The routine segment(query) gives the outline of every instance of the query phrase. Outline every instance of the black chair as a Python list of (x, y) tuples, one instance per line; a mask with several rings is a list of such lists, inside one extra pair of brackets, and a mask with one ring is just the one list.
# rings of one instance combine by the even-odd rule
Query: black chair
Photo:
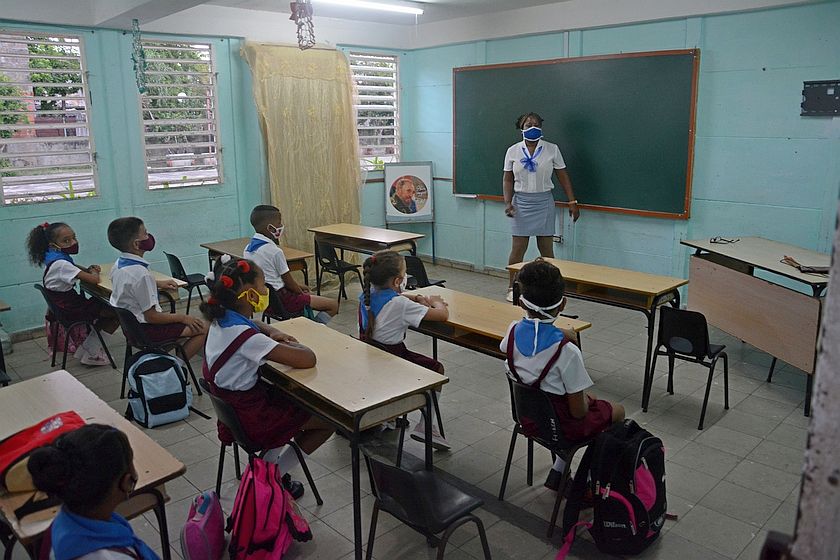
[(174, 349), (176, 353), (185, 363), (199, 396), (203, 394), (189, 360), (182, 345), (176, 340), (171, 341), (164, 344), (154, 344), (149, 341), (139, 322), (132, 312), (123, 308), (113, 307), (116, 313), (126, 340), (126, 348), (124, 360), (124, 367), (120, 399), (125, 398), (125, 389), (133, 348), (140, 351), (155, 350), (167, 352)]
[(338, 299), (340, 303), (341, 297), (347, 298), (345, 287), (345, 274), (349, 272), (353, 272), (358, 276), (360, 284), (362, 283), (360, 269), (360, 265), (353, 264), (340, 259), (337, 254), (334, 246), (328, 243), (315, 240), (315, 257), (320, 267), (318, 274), (316, 289), (318, 295), (320, 295), (323, 273), (327, 272), (338, 276), (340, 285)]
[(269, 307), (262, 315), (262, 321), (269, 325), (272, 318), (278, 321), (283, 321), (297, 317), (303, 316), (305, 312), (293, 313), (289, 312), (285, 307), (282, 302), (277, 291), (271, 287), (269, 287)]
[(40, 284), (33, 285), (42, 295), (53, 318), (52, 325), (52, 337), (54, 342), (53, 346), (51, 366), (55, 366), (57, 350), (57, 340), (58, 326), (61, 325), (65, 332), (62, 365), (62, 369), (66, 369), (67, 353), (70, 337), (71, 330), (77, 326), (83, 325), (87, 327), (89, 332), (92, 330), (96, 333), (113, 369), (118, 369), (103, 338), (100, 330), (96, 325), (94, 321), (87, 320), (81, 321), (72, 321), (66, 318), (61, 309), (56, 306), (50, 299), (48, 291)]
[[(217, 420), (227, 427), (235, 439), (232, 445), (234, 451), (236, 479), (241, 480), (241, 469), (239, 455), (239, 448), (243, 449), (250, 457), (262, 457), (267, 450), (262, 449), (248, 438), (243, 429), (236, 413), (231, 405), (213, 393), (208, 382), (202, 378), (199, 383), (209, 397), (217, 416)], [(295, 442), (290, 440), (288, 444), (294, 450), (318, 505), (322, 505), (323, 501), (318, 491), (299, 446)], [(223, 476), (225, 453), (228, 444), (221, 442), (215, 494), (219, 495)]]
[[(372, 558), (378, 515), (380, 510), (387, 512), (416, 531), (424, 535), (431, 546), (437, 546), (437, 560), (443, 559), (446, 545), (453, 531), (467, 522), (474, 522), (477, 526), (486, 560), (492, 558), (482, 521), (472, 512), (484, 504), (481, 500), (463, 492), (459, 489), (437, 477), (433, 472), (425, 470), (410, 472), (374, 459), (365, 452), (365, 457), (375, 500), (371, 519), (366, 558), (368, 560)], [(442, 537), (436, 536), (443, 531)]]
[(669, 394), (674, 395), (673, 384), (674, 363), (676, 358), (706, 366), (709, 371), (698, 429), (702, 431), (715, 368), (718, 360), (722, 356), (724, 365), (724, 408), (729, 410), (728, 387), (728, 357), (725, 351), (725, 345), (716, 345), (709, 342), (708, 326), (704, 314), (670, 307), (662, 307), (660, 311), (660, 320), (657, 345), (654, 354), (649, 374), (648, 391), (645, 402), (649, 400), (657, 356), (668, 356), (669, 368), (667, 388)]
[[(565, 461), (565, 467), (561, 477), (547, 534), (548, 538), (552, 538), (566, 485), (570, 477), (572, 460), (577, 451), (587, 446), (591, 441), (576, 443), (568, 442), (560, 428), (560, 423), (553, 406), (547, 394), (539, 389), (508, 378), (510, 391), (512, 416), (515, 423), (511, 439), (498, 499), (503, 501), (515, 447), (517, 436), (521, 434), (527, 438), (527, 483), (530, 487), (533, 483), (533, 443), (537, 443), (551, 452), (552, 460), (559, 456)], [(521, 422), (527, 419), (542, 419), (534, 423), (538, 428), (537, 434), (526, 436)]]
[(187, 274), (179, 258), (171, 253), (164, 252), (168, 261), (172, 277), (187, 283), (188, 299), (186, 310), (186, 314), (190, 314), (189, 313), (193, 288), (196, 290), (202, 302), (204, 301), (200, 286), (206, 286), (205, 276), (199, 273)]
[(421, 259), (412, 255), (404, 255), (407, 272), (413, 278), (409, 280), (408, 286), (410, 289), (423, 288), (431, 285), (444, 287), (446, 280), (430, 279), (427, 275), (424, 265)]

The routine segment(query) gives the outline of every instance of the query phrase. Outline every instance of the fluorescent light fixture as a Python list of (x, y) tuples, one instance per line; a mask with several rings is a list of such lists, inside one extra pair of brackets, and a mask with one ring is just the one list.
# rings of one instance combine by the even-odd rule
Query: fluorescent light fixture
[(366, 9), (417, 15), (422, 15), (425, 11), (420, 8), (402, 5), (389, 4), (378, 2), (363, 0), (312, 0), (316, 4), (326, 4)]

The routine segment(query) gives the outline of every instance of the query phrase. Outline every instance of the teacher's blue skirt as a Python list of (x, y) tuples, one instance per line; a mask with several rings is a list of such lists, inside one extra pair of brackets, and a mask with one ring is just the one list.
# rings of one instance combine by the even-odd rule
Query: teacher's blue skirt
[(513, 204), (515, 212), (512, 219), (511, 232), (513, 236), (553, 236), (555, 232), (555, 205), (552, 190), (539, 193), (532, 193), (518, 192), (514, 193)]

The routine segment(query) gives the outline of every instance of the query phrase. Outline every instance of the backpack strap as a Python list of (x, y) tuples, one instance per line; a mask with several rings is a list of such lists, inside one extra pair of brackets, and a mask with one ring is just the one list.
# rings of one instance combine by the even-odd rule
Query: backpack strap
[(204, 379), (213, 387), (215, 387), (214, 379), (217, 372), (226, 364), (236, 351), (250, 338), (259, 333), (252, 328), (248, 328), (238, 335), (228, 346), (215, 361), (212, 367), (208, 368), (206, 359), (204, 360), (202, 372)]
[[(514, 336), (516, 324), (510, 330), (507, 337), (506, 360), (509, 371), (519, 383), (523, 383), (514, 366), (514, 355), (515, 341)], [(529, 386), (538, 388), (558, 359), (565, 345), (571, 341), (565, 336), (559, 344), (557, 349), (544, 367), (536, 381)]]
[(36, 500), (36, 498), (39, 494), (39, 492), (34, 492), (27, 501), (19, 507), (14, 510), (15, 517), (19, 520), (31, 514), (46, 510), (61, 505), (61, 501), (57, 497), (49, 496)]
[(582, 505), (583, 498), (585, 494), (594, 450), (590, 443), (583, 455), (575, 473), (567, 500), (563, 515), (563, 527), (564, 541), (569, 540), (569, 533), (571, 533), (571, 541), (569, 541), (569, 547), (574, 539), (575, 530), (577, 525)]

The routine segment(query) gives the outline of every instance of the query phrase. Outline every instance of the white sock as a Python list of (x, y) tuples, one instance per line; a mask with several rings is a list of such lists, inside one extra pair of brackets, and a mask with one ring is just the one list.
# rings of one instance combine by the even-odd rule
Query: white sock
[(278, 467), (283, 475), (299, 464), (297, 456), (291, 445), (286, 445), (281, 447), (271, 449), (264, 455), (263, 459), (268, 462), (274, 462)]
[(566, 464), (564, 460), (558, 456), (555, 460), (554, 464), (552, 467), (552, 469), (558, 472), (562, 473), (564, 469)]

